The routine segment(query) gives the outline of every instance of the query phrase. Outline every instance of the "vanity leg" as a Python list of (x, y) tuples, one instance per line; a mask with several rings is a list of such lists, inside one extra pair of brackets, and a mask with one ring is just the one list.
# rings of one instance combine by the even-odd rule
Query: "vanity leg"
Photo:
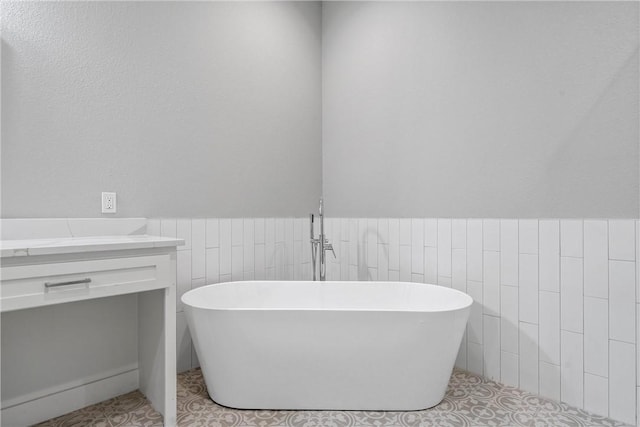
[(164, 415), (164, 427), (176, 427), (176, 318), (175, 314), (176, 300), (175, 283), (170, 287), (154, 291), (140, 293), (138, 301), (139, 305), (139, 329), (138, 333), (139, 345), (139, 355), (140, 389), (146, 396), (156, 410)]

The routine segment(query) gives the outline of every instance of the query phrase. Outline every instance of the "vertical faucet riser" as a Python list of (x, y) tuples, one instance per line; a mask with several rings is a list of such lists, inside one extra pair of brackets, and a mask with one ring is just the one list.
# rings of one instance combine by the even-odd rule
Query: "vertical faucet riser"
[(319, 234), (318, 238), (314, 238), (314, 215), (310, 213), (311, 229), (311, 236), (310, 240), (312, 247), (312, 258), (313, 280), (316, 281), (316, 272), (319, 271), (319, 281), (325, 281), (326, 277), (326, 251), (331, 250), (335, 258), (335, 252), (331, 244), (326, 237), (324, 231), (323, 199), (321, 197), (319, 204)]
[(312, 277), (313, 281), (317, 280), (316, 262), (317, 260), (317, 247), (316, 240), (314, 237), (314, 214), (310, 214), (310, 242), (311, 246), (312, 268)]

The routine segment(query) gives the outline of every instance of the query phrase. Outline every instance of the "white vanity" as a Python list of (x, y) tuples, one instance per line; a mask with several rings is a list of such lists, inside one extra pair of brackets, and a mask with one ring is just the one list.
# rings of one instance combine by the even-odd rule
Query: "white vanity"
[(146, 219), (36, 219), (30, 220), (2, 220), (0, 284), (1, 340), (2, 425), (16, 427), (34, 424), (139, 388), (163, 416), (165, 426), (174, 426), (176, 422), (176, 346), (175, 341), (176, 283), (176, 246), (183, 244), (183, 240), (145, 235)]

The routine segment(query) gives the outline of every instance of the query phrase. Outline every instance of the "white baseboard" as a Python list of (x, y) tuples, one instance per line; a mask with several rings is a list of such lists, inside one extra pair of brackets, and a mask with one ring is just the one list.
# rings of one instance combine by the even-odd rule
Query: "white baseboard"
[(14, 427), (26, 427), (73, 411), (129, 392), (139, 388), (139, 373), (137, 368), (110, 376), (61, 390), (18, 403), (11, 403), (3, 402), (1, 414), (3, 425)]

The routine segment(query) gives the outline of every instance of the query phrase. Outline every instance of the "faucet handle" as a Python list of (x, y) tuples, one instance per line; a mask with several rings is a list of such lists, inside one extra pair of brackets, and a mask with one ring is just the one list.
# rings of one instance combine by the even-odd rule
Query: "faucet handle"
[(335, 258), (337, 258), (337, 257), (335, 253), (334, 249), (331, 243), (328, 243), (328, 240), (325, 240), (326, 243), (324, 245), (325, 251), (330, 250)]

